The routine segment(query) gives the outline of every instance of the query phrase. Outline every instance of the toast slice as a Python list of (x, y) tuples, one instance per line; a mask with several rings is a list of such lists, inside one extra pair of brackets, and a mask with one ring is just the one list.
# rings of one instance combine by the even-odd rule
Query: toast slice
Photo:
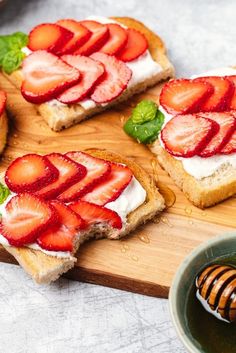
[[(157, 139), (153, 144), (149, 145), (149, 149), (156, 155), (159, 163), (162, 167), (168, 173), (175, 183), (184, 193), (189, 200), (196, 206), (202, 209), (212, 206), (236, 194), (236, 169), (228, 162), (225, 163), (216, 170), (213, 175), (198, 179), (191, 175), (184, 169), (182, 161), (175, 158), (164, 149)], [(228, 76), (235, 75), (236, 66), (224, 68), (209, 71), (202, 75), (191, 76), (192, 78), (208, 76)]]
[[(92, 238), (101, 238), (118, 239), (128, 234), (140, 225), (143, 224), (154, 217), (155, 215), (163, 210), (165, 206), (163, 198), (156, 187), (153, 179), (139, 166), (134, 162), (124, 157), (109, 151), (96, 149), (90, 149), (85, 152), (99, 158), (127, 165), (131, 170), (136, 179), (137, 179), (146, 191), (147, 195), (145, 202), (127, 216), (127, 222), (120, 232), (110, 227), (103, 228), (105, 227), (101, 224), (94, 227), (88, 232), (84, 232), (79, 239), (77, 246), (78, 248), (85, 241)], [(20, 248), (4, 246), (7, 251), (15, 257), (15, 258), (28, 274), (30, 274), (37, 283), (49, 283), (57, 279), (62, 274), (66, 272), (73, 267), (77, 259), (72, 255), (64, 258), (54, 257), (46, 254), (38, 250), (27, 248)]]
[[(174, 76), (174, 70), (173, 66), (167, 58), (166, 51), (164, 44), (160, 38), (143, 24), (135, 19), (126, 17), (112, 17), (111, 19), (129, 28), (133, 28), (144, 34), (147, 39), (149, 47), (148, 48), (153, 60), (160, 65), (160, 71), (155, 74), (144, 81), (136, 83), (133, 87), (127, 89), (117, 98), (105, 105), (101, 105), (91, 108), (84, 109), (80, 104), (62, 105), (56, 105), (47, 103), (36, 105), (38, 111), (53, 131), (59, 131), (74, 125), (88, 118), (121, 102), (125, 101), (136, 94), (144, 91), (149, 87), (151, 87), (158, 83)], [(22, 78), (22, 74), (20, 70), (17, 70), (10, 75), (6, 75), (9, 80), (18, 88), (21, 88)]]
[(202, 209), (212, 206), (232, 196), (236, 193), (236, 169), (229, 164), (227, 164), (218, 169), (213, 175), (202, 179), (197, 179), (186, 172), (181, 161), (170, 155), (165, 149), (161, 147), (157, 140), (155, 143), (149, 146), (150, 150), (156, 155), (159, 163), (167, 172), (177, 185), (184, 193), (189, 200), (196, 206)]

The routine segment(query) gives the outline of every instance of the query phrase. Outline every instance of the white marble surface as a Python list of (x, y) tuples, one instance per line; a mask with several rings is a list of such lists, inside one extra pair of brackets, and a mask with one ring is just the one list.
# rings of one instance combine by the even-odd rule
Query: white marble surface
[[(0, 264), (0, 353), (92, 353), (96, 352), (137, 353), (181, 353), (185, 352), (172, 327), (168, 311), (167, 301), (128, 293), (112, 289), (69, 281), (63, 279), (48, 287), (36, 286), (19, 267), (4, 264)], [(52, 21), (62, 17), (75, 17), (81, 19), (91, 14), (102, 15), (132, 16), (143, 21), (159, 34), (165, 40), (170, 57), (175, 65), (178, 76), (186, 76), (221, 66), (236, 64), (236, 48), (235, 43), (236, 31), (235, 24), (236, 4), (235, 0), (171, 0), (147, 0), (143, 1), (131, 0), (49, 0), (8, 0), (9, 4), (5, 9), (0, 9), (0, 33), (9, 33), (16, 30), (26, 31), (39, 22)]]

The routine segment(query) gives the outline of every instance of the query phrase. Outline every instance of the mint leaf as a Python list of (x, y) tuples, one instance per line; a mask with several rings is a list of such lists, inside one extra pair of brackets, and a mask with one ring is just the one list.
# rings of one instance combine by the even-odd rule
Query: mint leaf
[(2, 61), (2, 68), (5, 73), (10, 74), (19, 68), (25, 56), (25, 54), (20, 51), (12, 50), (6, 53)]
[(20, 49), (26, 46), (27, 46), (28, 42), (28, 36), (22, 32), (17, 32), (9, 36), (8, 41), (9, 41), (9, 45), (10, 49)]
[(1, 183), (0, 184), (0, 204), (4, 203), (4, 202), (10, 194), (10, 190), (5, 186)]
[(162, 126), (164, 122), (164, 115), (158, 110), (157, 109), (156, 116), (150, 121), (148, 121), (141, 124), (137, 124), (133, 122), (132, 118), (128, 119), (124, 126), (124, 131), (130, 136), (136, 139), (139, 143), (148, 144), (154, 142), (157, 138)]
[(26, 55), (22, 53), (21, 49), (27, 45), (28, 41), (28, 36), (22, 32), (17, 32), (10, 35), (0, 36), (0, 66), (7, 74), (11, 74), (14, 71), (18, 69), (22, 62), (25, 56)]
[(3, 62), (4, 57), (7, 53), (9, 50), (9, 44), (6, 38), (8, 36), (0, 36), (0, 67), (2, 64), (2, 60)]
[(145, 122), (153, 120), (155, 118), (157, 110), (158, 109), (156, 103), (152, 101), (148, 100), (143, 100), (134, 108), (131, 117), (132, 121), (137, 124), (141, 124)]

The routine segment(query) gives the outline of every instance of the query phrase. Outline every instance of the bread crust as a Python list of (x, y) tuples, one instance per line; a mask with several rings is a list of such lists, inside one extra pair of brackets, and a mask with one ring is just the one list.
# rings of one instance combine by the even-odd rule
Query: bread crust
[(181, 161), (172, 156), (164, 149), (160, 145), (157, 140), (155, 143), (149, 146), (150, 150), (156, 155), (159, 163), (167, 172), (177, 185), (184, 193), (189, 200), (196, 206), (202, 209), (212, 206), (232, 196), (236, 193), (236, 171), (231, 165), (224, 166), (211, 176), (198, 180), (186, 172)]
[[(149, 50), (154, 61), (155, 61), (161, 66), (162, 70), (152, 77), (143, 82), (139, 83), (130, 89), (126, 89), (118, 98), (106, 105), (88, 109), (84, 109), (80, 104), (75, 104), (60, 106), (51, 105), (47, 103), (36, 105), (36, 108), (52, 130), (59, 131), (74, 125), (96, 114), (122, 102), (127, 100), (134, 95), (144, 91), (149, 87), (151, 87), (158, 83), (174, 76), (174, 69), (167, 56), (164, 44), (160, 38), (143, 24), (135, 19), (127, 17), (112, 17), (112, 19), (128, 27), (138, 30), (145, 35), (148, 41)], [(23, 77), (21, 71), (17, 70), (10, 75), (3, 74), (19, 89), (20, 89)]]
[[(77, 245), (79, 245), (86, 240), (93, 238), (97, 238), (106, 237), (110, 239), (118, 239), (128, 234), (140, 225), (146, 222), (164, 209), (165, 206), (163, 198), (159, 192), (152, 178), (139, 166), (134, 162), (122, 156), (106, 150), (93, 149), (89, 149), (85, 152), (96, 157), (115, 162), (126, 164), (132, 171), (137, 180), (138, 180), (147, 192), (147, 197), (145, 202), (135, 210), (128, 215), (126, 225), (119, 234), (116, 229), (115, 231), (101, 234), (95, 233), (83, 234)], [(39, 250), (35, 250), (27, 248), (20, 248), (4, 246), (7, 251), (12, 254), (27, 273), (31, 275), (36, 282), (45, 284), (55, 280), (62, 274), (66, 272), (73, 267), (77, 259), (73, 256), (66, 258), (58, 258), (47, 255)]]
[(5, 147), (7, 142), (8, 126), (8, 120), (6, 112), (4, 111), (2, 115), (0, 117), (0, 153), (1, 155)]

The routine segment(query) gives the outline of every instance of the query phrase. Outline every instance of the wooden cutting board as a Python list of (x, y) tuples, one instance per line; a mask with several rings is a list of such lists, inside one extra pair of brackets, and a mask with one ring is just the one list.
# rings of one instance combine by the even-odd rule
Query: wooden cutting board
[[(176, 200), (173, 206), (169, 208), (158, 218), (142, 227), (126, 238), (119, 241), (103, 240), (91, 241), (81, 247), (78, 254), (78, 260), (75, 268), (65, 275), (70, 278), (154, 296), (167, 297), (169, 288), (176, 269), (187, 254), (200, 243), (223, 232), (235, 230), (236, 226), (235, 208), (236, 204), (236, 198), (232, 198), (214, 207), (203, 211), (195, 207), (189, 202), (164, 171), (157, 164), (158, 178), (161, 188), (165, 183), (173, 192)], [(59, 133), (52, 132), (45, 122), (36, 112), (34, 106), (24, 101), (17, 89), (4, 77), (0, 75), (0, 85), (8, 94), (8, 106), (13, 114), (10, 120), (10, 129), (8, 145), (3, 156), (0, 171), (5, 169), (9, 162), (20, 155), (32, 152), (40, 153), (65, 152), (72, 150), (83, 150), (90, 147), (105, 148), (121, 153), (137, 162), (149, 172), (153, 174), (153, 155), (146, 147), (135, 142), (123, 132), (122, 127), (132, 108), (141, 98), (148, 98), (157, 101), (161, 85), (150, 90), (145, 94), (135, 97), (132, 101)], [(2, 248), (0, 248), (0, 262), (16, 263), (14, 259)]]

